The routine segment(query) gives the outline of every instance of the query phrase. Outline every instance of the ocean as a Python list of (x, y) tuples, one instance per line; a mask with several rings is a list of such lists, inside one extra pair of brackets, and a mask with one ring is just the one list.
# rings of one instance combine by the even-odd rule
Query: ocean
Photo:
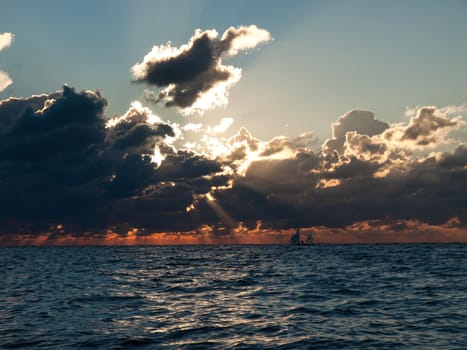
[(467, 244), (373, 244), (369, 245), (261, 246), (223, 245), (203, 246), (94, 247), (0, 247), (0, 348), (53, 349), (373, 349), (467, 349)]

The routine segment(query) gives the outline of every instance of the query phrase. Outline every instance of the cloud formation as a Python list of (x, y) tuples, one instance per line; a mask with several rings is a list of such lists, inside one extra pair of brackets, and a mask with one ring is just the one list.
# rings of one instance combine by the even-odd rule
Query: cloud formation
[[(333, 138), (324, 142), (322, 152), (299, 146), (296, 141), (281, 136), (266, 143), (256, 140), (244, 129), (229, 141), (231, 153), (223, 156), (238, 175), (230, 187), (212, 191), (211, 197), (236, 221), (240, 221), (247, 227), (254, 228), (259, 217), (264, 228), (279, 229), (298, 227), (347, 227), (357, 222), (365, 222), (369, 220), (384, 220), (388, 222), (400, 220), (414, 220), (432, 225), (442, 225), (453, 219), (465, 228), (467, 217), (466, 203), (467, 159), (466, 146), (458, 142), (453, 152), (431, 152), (436, 145), (442, 145), (444, 140), (438, 139), (428, 144), (417, 145), (417, 154), (412, 152), (413, 143), (407, 144), (403, 136), (409, 134), (420, 115), (424, 115), (426, 125), (436, 125), (427, 128), (435, 133), (442, 128), (455, 128), (462, 124), (459, 116), (451, 118), (444, 116), (440, 122), (440, 110), (435, 109), (429, 114), (424, 113), (432, 107), (420, 107), (415, 116), (406, 124), (390, 124), (377, 121), (372, 113), (364, 111), (354, 111), (347, 113), (333, 125)], [(392, 130), (400, 131), (398, 138), (386, 134)], [(422, 135), (432, 134), (423, 130)]]
[(385, 137), (389, 139), (398, 139), (403, 142), (407, 141), (411, 143), (415, 146), (422, 146), (435, 145), (442, 141), (446, 136), (448, 132), (459, 127), (464, 123), (461, 116), (451, 118), (447, 117), (447, 113), (440, 110), (433, 106), (426, 106), (418, 109), (415, 116), (411, 117), (408, 126), (395, 126), (386, 132)]
[[(200, 176), (211, 169), (189, 152), (183, 153), (183, 163), (179, 152), (173, 151), (170, 143), (176, 134), (176, 126), (155, 119), (148, 110), (137, 104), (133, 105), (126, 114), (110, 122), (103, 112), (108, 102), (97, 92), (85, 91), (79, 93), (65, 86), (61, 92), (21, 99), (8, 99), (0, 103), (0, 115), (3, 126), (0, 132), (0, 180), (2, 184), (0, 191), (2, 199), (0, 218), (2, 232), (26, 232), (31, 233), (44, 232), (57, 225), (75, 233), (101, 232), (113, 226), (128, 223), (143, 225), (143, 220), (137, 219), (142, 215), (148, 220), (149, 211), (144, 215), (135, 209), (152, 203), (151, 222), (158, 219), (156, 212), (163, 212), (162, 216), (167, 217), (184, 210), (191, 200), (190, 188), (180, 186), (174, 189), (170, 181), (176, 177), (177, 171), (167, 172), (168, 163), (173, 159), (183, 167), (183, 175), (189, 180), (190, 176)], [(157, 162), (153, 159), (158, 148), (165, 149), (167, 159), (159, 171)], [(127, 209), (122, 217), (117, 219), (123, 208)]]
[(338, 118), (337, 122), (332, 124), (332, 138), (326, 141), (323, 146), (323, 150), (328, 153), (335, 151), (342, 152), (346, 137), (347, 132), (357, 132), (358, 134), (371, 136), (380, 134), (390, 126), (387, 123), (376, 120), (374, 115), (371, 111), (357, 110), (352, 110)]
[[(125, 244), (137, 243), (264, 242), (287, 243), (295, 227), (301, 227), (324, 241), (344, 241), (343, 232), (351, 233), (356, 241), (372, 241), (372, 233), (383, 232), (403, 239), (402, 231), (424, 240), (437, 232), (436, 241), (447, 231), (451, 238), (467, 236), (467, 146), (465, 142), (465, 105), (444, 107), (420, 106), (407, 112), (408, 121), (399, 123), (379, 121), (371, 111), (350, 110), (331, 125), (332, 136), (320, 146), (312, 134), (304, 133), (295, 138), (278, 136), (266, 141), (258, 139), (242, 126), (231, 138), (224, 135), (234, 124), (234, 118), (222, 118), (212, 125), (205, 122), (182, 125), (164, 120), (138, 101), (134, 101), (123, 115), (110, 117), (106, 114), (107, 100), (97, 91), (86, 90), (79, 92), (65, 85), (61, 91), (24, 98), (8, 98), (0, 103), (0, 244), (19, 241), (13, 237), (23, 237), (24, 242), (54, 242), (69, 243), (86, 241), (92, 244), (110, 241)], [(240, 79), (241, 69), (221, 64), (223, 60), (271, 39), (268, 32), (255, 26), (228, 28), (220, 37), (215, 30), (197, 31), (187, 44), (177, 48), (168, 44), (154, 47), (132, 70), (134, 79), (162, 89), (148, 92), (150, 98), (178, 108), (184, 113), (201, 112), (214, 106), (227, 103), (228, 89)], [(12, 44), (13, 34), (0, 34), (0, 51)], [(0, 70), (0, 87), (7, 84), (8, 75)]]
[[(14, 39), (14, 34), (8, 32), (0, 34), (0, 52), (10, 46)], [(7, 87), (13, 83), (13, 82), (9, 75), (5, 72), (1, 70), (0, 71), (0, 92), (1, 92), (7, 88)]]
[[(11, 98), (0, 102), (0, 212), (0, 232), (4, 238), (11, 234), (45, 237), (50, 241), (87, 240), (99, 242), (109, 239), (126, 243), (130, 238), (141, 243), (163, 241), (186, 235), (183, 241), (195, 243), (201, 236), (208, 242), (216, 242), (223, 237), (229, 242), (240, 239), (250, 243), (246, 232), (258, 232), (272, 242), (289, 242), (285, 232), (293, 233), (293, 228), (300, 226), (321, 234), (326, 226), (338, 235), (347, 230), (354, 233), (353, 227), (376, 223), (367, 232), (388, 226), (393, 233), (397, 227), (413, 230), (413, 223), (428, 225), (430, 232), (453, 227), (452, 232), (465, 232), (467, 225), (467, 146), (459, 141), (451, 151), (437, 151), (436, 147), (445, 141), (434, 136), (461, 126), (463, 121), (461, 116), (450, 117), (434, 107), (420, 107), (407, 123), (391, 124), (378, 121), (370, 111), (352, 111), (339, 118), (333, 126), (333, 137), (325, 142), (320, 150), (306, 146), (315, 142), (312, 135), (304, 134), (296, 138), (276, 137), (268, 141), (260, 141), (243, 128), (230, 138), (221, 137), (221, 131), (233, 123), (229, 118), (208, 129), (198, 145), (188, 148), (183, 145), (184, 132), (200, 132), (196, 126), (183, 127), (163, 120), (139, 102), (134, 102), (123, 116), (111, 118), (104, 113), (108, 101), (97, 92), (88, 90), (80, 92), (65, 86), (62, 91), (25, 98)], [(419, 142), (420, 137), (431, 139), (429, 143)], [(279, 232), (269, 237), (268, 232)], [(418, 152), (412, 152), (414, 143)]]
[(236, 67), (223, 65), (222, 59), (236, 55), (241, 51), (251, 49), (262, 43), (269, 41), (271, 37), (269, 32), (254, 25), (228, 28), (220, 38), (215, 30), (202, 31), (198, 29), (188, 43), (178, 48), (172, 46), (170, 42), (165, 45), (154, 46), (150, 52), (146, 55), (141, 63), (137, 63), (132, 67), (133, 79), (137, 82), (144, 82), (162, 89), (157, 95), (152, 92), (147, 93), (146, 97), (156, 102), (163, 101), (167, 107), (176, 106), (184, 113), (188, 114), (196, 112), (202, 112), (210, 108), (227, 104), (228, 90), (241, 79), (241, 69)]

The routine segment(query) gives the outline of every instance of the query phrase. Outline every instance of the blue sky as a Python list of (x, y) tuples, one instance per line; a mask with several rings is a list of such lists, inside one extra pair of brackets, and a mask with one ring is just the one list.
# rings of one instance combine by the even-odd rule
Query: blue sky
[(12, 96), (22, 96), (58, 90), (65, 83), (80, 89), (100, 89), (109, 101), (109, 113), (124, 114), (131, 102), (142, 95), (144, 85), (131, 83), (130, 68), (154, 46), (170, 41), (176, 46), (186, 43), (196, 28), (207, 29), (215, 28), (221, 33), (230, 26), (255, 24), (269, 31), (275, 40), (247, 54), (242, 54), (226, 62), (243, 68), (242, 80), (230, 90), (230, 103), (224, 108), (214, 109), (202, 117), (183, 117), (174, 110), (156, 106), (151, 107), (161, 118), (179, 121), (210, 121), (214, 124), (224, 117), (234, 118), (233, 130), (245, 125), (255, 136), (265, 139), (281, 134), (291, 136), (312, 130), (322, 140), (330, 135), (330, 124), (347, 111), (357, 108), (371, 110), (378, 119), (392, 122), (405, 120), (404, 111), (407, 106), (428, 105), (442, 106), (463, 104), (467, 96), (467, 44), (467, 1), (237, 1), (231, 2), (209, 1), (44, 1), (3, 0), (0, 13), (0, 32), (11, 32), (16, 35), (12, 46), (0, 53), (0, 68), (10, 75), (14, 83), (0, 94), (0, 100)]

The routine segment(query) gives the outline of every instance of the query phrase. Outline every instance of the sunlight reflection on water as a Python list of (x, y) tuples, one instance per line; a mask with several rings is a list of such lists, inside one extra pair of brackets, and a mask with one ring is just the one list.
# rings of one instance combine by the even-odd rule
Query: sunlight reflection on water
[(140, 346), (151, 348), (265, 348), (363, 348), (466, 348), (467, 338), (463, 328), (467, 321), (466, 245), (357, 245), (304, 247), (286, 246), (207, 246), (173, 247), (86, 247), (1, 248), (0, 323), (0, 348), (21, 347), (75, 349), (88, 347), (107, 348), (124, 348)]

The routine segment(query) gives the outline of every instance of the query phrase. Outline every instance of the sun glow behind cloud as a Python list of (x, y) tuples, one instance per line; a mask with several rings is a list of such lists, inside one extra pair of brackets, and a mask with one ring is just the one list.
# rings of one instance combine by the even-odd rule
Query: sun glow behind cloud
[(197, 29), (188, 43), (177, 48), (173, 47), (170, 42), (164, 45), (157, 45), (144, 57), (142, 62), (135, 64), (132, 68), (134, 82), (143, 82), (163, 89), (157, 94), (151, 91), (146, 92), (146, 98), (156, 103), (164, 102), (167, 107), (177, 106), (182, 114), (188, 115), (196, 113), (203, 114), (206, 110), (216, 107), (226, 105), (228, 101), (228, 90), (240, 81), (242, 69), (222, 64), (222, 58), (236, 55), (241, 51), (251, 49), (262, 43), (268, 42), (271, 38), (269, 32), (254, 25), (250, 26), (231, 27), (226, 30), (219, 40), (217, 30), (208, 30), (204, 31)]
[[(165, 120), (163, 111), (154, 112), (143, 101), (133, 101), (126, 112), (116, 118), (106, 115), (107, 100), (97, 91), (85, 90), (79, 93), (66, 85), (61, 92), (0, 101), (1, 173), (3, 184), (0, 193), (8, 205), (2, 206), (3, 224), (4, 242), (14, 241), (16, 236), (34, 244), (111, 244), (276, 243), (287, 243), (295, 227), (301, 227), (322, 242), (381, 241), (462, 240), (467, 220), (464, 206), (467, 151), (465, 140), (465, 106), (432, 107), (423, 105), (406, 111), (408, 119), (395, 123), (381, 121), (371, 111), (353, 110), (343, 114), (331, 127), (333, 136), (319, 145), (314, 134), (301, 130), (298, 136), (275, 136), (266, 141), (258, 138), (231, 112), (209, 119), (196, 115), (172, 122)], [(177, 48), (170, 44), (158, 45), (133, 67), (133, 79), (159, 89), (146, 95), (185, 114), (227, 104), (228, 90), (241, 78), (241, 69), (222, 64), (222, 60), (271, 40), (270, 33), (255, 26), (229, 27), (221, 37), (215, 30), (196, 31), (188, 43)], [(269, 127), (263, 116), (252, 113), (249, 118)], [(283, 123), (288, 123), (288, 116), (284, 116)]]
[[(86, 124), (90, 139), (96, 152), (86, 153), (90, 158), (67, 164), (65, 168), (91, 166), (85, 173), (87, 177), (78, 181), (91, 181), (87, 186), (98, 185), (85, 196), (96, 198), (97, 207), (90, 207), (89, 216), (95, 217), (94, 211), (109, 213), (100, 228), (80, 227), (83, 218), (78, 222), (70, 221), (68, 217), (50, 217), (56, 224), (37, 233), (5, 235), (4, 245), (20, 236), (29, 244), (64, 244), (82, 240), (82, 244), (122, 244), (161, 243), (180, 244), (234, 242), (287, 242), (288, 232), (298, 225), (318, 234), (314, 237), (324, 242), (335, 242), (334, 238), (324, 232), (326, 227), (338, 237), (349, 231), (348, 242), (387, 241), (460, 240), (465, 232), (465, 213), (462, 207), (454, 205), (462, 194), (462, 174), (467, 170), (466, 147), (448, 135), (465, 127), (462, 108), (439, 109), (432, 107), (418, 107), (406, 123), (382, 123), (370, 112), (358, 110), (343, 114), (333, 126), (333, 137), (323, 143), (321, 150), (307, 147), (316, 143), (311, 134), (303, 134), (296, 138), (279, 136), (267, 141), (258, 140), (244, 127), (231, 137), (222, 136), (234, 123), (233, 118), (224, 118), (214, 125), (186, 123), (186, 127), (165, 121), (139, 102), (134, 102), (123, 116), (107, 119), (102, 112), (106, 102), (99, 93), (91, 91), (76, 92), (67, 86), (62, 92), (36, 96), (26, 99), (11, 99), (0, 102), (0, 113), (13, 113), (3, 120), (3, 133), (19, 133), (30, 123), (52, 122), (47, 127), (60, 130), (69, 135), (70, 125), (58, 116), (68, 112), (71, 118), (83, 118), (80, 128)], [(15, 197), (18, 202), (22, 183), (30, 183), (26, 177), (24, 181), (15, 181), (9, 188), (16, 188)], [(447, 141), (457, 148), (446, 152), (432, 152)], [(188, 150), (185, 146), (187, 133), (200, 138)], [(450, 194), (427, 201), (426, 193)], [(76, 141), (75, 145), (87, 150), (90, 144)], [(416, 226), (427, 228), (420, 234), (413, 233)], [(34, 114), (21, 116), (29, 105)], [(26, 155), (15, 153), (23, 163)], [(40, 157), (56, 157), (54, 152)], [(28, 227), (21, 227), (20, 232), (27, 232)], [(106, 197), (100, 197), (101, 191), (106, 191)], [(42, 198), (41, 187), (36, 195)], [(29, 198), (36, 194), (28, 190)], [(45, 145), (40, 137), (36, 142)], [(97, 139), (94, 130), (100, 130)], [(162, 223), (168, 227), (156, 228)], [(343, 211), (332, 212), (337, 207)], [(102, 198), (110, 198), (106, 204)], [(277, 236), (271, 232), (283, 232)]]
[[(236, 227), (232, 228), (228, 234), (218, 232), (211, 226), (205, 224), (195, 231), (177, 232), (164, 232), (150, 233), (131, 229), (123, 234), (110, 231), (102, 234), (75, 235), (66, 233), (61, 227), (62, 233), (45, 233), (38, 235), (0, 235), (0, 246), (46, 246), (81, 245), (85, 246), (94, 245), (188, 245), (211, 244), (289, 244), (291, 237), (295, 234), (295, 229), (275, 230), (263, 228), (260, 221), (255, 228), (247, 228), (241, 223)], [(455, 217), (453, 220), (442, 225), (431, 225), (414, 220), (402, 220), (391, 223), (376, 220), (360, 222), (341, 228), (331, 228), (324, 226), (308, 227), (301, 230), (304, 237), (311, 233), (316, 244), (390, 243), (441, 243), (450, 242), (467, 243), (467, 229), (457, 226)]]

